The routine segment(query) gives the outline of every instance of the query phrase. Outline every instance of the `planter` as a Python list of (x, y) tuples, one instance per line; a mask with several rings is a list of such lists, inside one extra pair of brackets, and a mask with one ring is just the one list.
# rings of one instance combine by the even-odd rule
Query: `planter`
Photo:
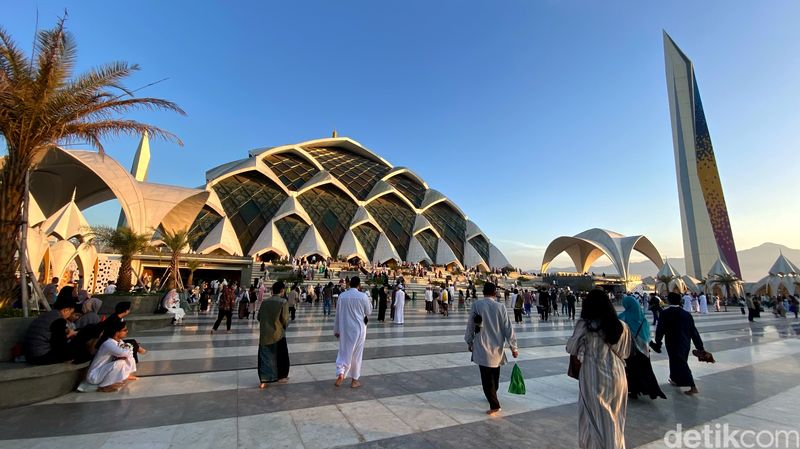
[(13, 318), (4, 318), (0, 319), (0, 362), (6, 362), (14, 360), (11, 353), (13, 347), (18, 343), (22, 343), (25, 334), (29, 325), (36, 318), (26, 318), (17, 317)]
[(127, 301), (131, 303), (131, 315), (149, 315), (155, 312), (158, 304), (161, 299), (162, 295), (96, 295), (103, 303), (99, 313), (101, 315), (109, 315), (114, 313), (115, 308), (118, 303)]

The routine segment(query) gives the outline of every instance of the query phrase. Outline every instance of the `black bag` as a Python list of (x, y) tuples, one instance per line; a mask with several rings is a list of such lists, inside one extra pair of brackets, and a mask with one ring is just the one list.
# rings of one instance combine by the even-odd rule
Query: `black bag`
[(239, 302), (238, 312), (238, 316), (240, 320), (248, 316), (249, 312), (248, 311), (249, 302), (244, 300), (243, 300)]
[(364, 316), (364, 324), (367, 325), (369, 320), (367, 316)]
[(577, 356), (573, 355), (570, 355), (569, 365), (567, 373), (570, 378), (579, 379), (579, 375), (581, 367), (581, 363)]

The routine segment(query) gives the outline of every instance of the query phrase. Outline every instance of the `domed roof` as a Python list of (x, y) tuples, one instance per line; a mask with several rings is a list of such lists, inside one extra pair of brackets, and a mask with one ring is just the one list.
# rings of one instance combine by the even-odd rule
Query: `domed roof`
[[(442, 264), (456, 263), (462, 266), (505, 267), (508, 261), (474, 222), (469, 221), (461, 209), (441, 193), (430, 188), (427, 183), (409, 168), (393, 166), (386, 160), (354, 140), (344, 137), (333, 137), (274, 147), (256, 149), (249, 152), (249, 157), (213, 168), (206, 173), (207, 186), (217, 210), (221, 206), (239, 241), (242, 252), (256, 257), (268, 251), (292, 257), (314, 254), (322, 256), (367, 257), (380, 264), (392, 258), (397, 261), (427, 261)], [(267, 224), (276, 228), (264, 233)], [(279, 234), (281, 244), (271, 244), (278, 241), (275, 231)]]

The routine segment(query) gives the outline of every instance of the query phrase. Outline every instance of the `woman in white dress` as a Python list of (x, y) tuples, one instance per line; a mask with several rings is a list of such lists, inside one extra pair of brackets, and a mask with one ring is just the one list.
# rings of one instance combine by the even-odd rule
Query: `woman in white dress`
[(595, 289), (590, 292), (584, 302), (580, 320), (576, 322), (573, 336), (568, 340), (566, 349), (569, 354), (578, 358), (581, 363), (579, 375), (578, 426), (578, 443), (582, 449), (625, 449), (624, 433), (628, 390), (625, 371), (625, 360), (629, 357), (631, 349), (631, 339), (630, 332), (626, 324), (618, 319), (616, 312), (607, 295), (603, 290)]
[(162, 305), (167, 312), (174, 315), (175, 323), (177, 325), (182, 325), (182, 319), (186, 314), (183, 308), (180, 307), (180, 300), (178, 295), (176, 289), (172, 289), (165, 295), (162, 301)]
[(137, 380), (138, 378), (132, 374), (136, 371), (136, 363), (133, 356), (133, 346), (122, 340), (128, 335), (125, 321), (118, 321), (111, 324), (106, 330), (96, 353), (88, 370), (86, 380), (89, 384), (98, 385), (98, 392), (115, 392), (124, 386), (127, 381)]

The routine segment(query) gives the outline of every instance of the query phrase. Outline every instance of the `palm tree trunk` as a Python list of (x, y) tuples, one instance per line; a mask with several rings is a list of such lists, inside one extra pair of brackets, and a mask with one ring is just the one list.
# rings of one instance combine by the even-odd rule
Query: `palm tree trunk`
[(16, 299), (16, 289), (18, 281), (16, 277), (19, 266), (19, 262), (17, 258), (18, 251), (19, 226), (21, 222), (21, 216), (26, 168), (13, 156), (16, 151), (9, 146), (5, 165), (0, 172), (0, 237), (0, 289), (0, 308), (11, 305)]
[(181, 282), (179, 268), (178, 264), (179, 262), (179, 254), (173, 251), (169, 269), (171, 270), (171, 280), (167, 290), (174, 289), (182, 290), (181, 286)]
[(187, 281), (187, 285), (192, 286), (193, 284), (193, 275), (195, 270), (190, 270), (190, 272)]
[(129, 292), (131, 288), (132, 265), (132, 261), (130, 257), (126, 255), (122, 255), (120, 269), (117, 281), (117, 291), (125, 293)]

